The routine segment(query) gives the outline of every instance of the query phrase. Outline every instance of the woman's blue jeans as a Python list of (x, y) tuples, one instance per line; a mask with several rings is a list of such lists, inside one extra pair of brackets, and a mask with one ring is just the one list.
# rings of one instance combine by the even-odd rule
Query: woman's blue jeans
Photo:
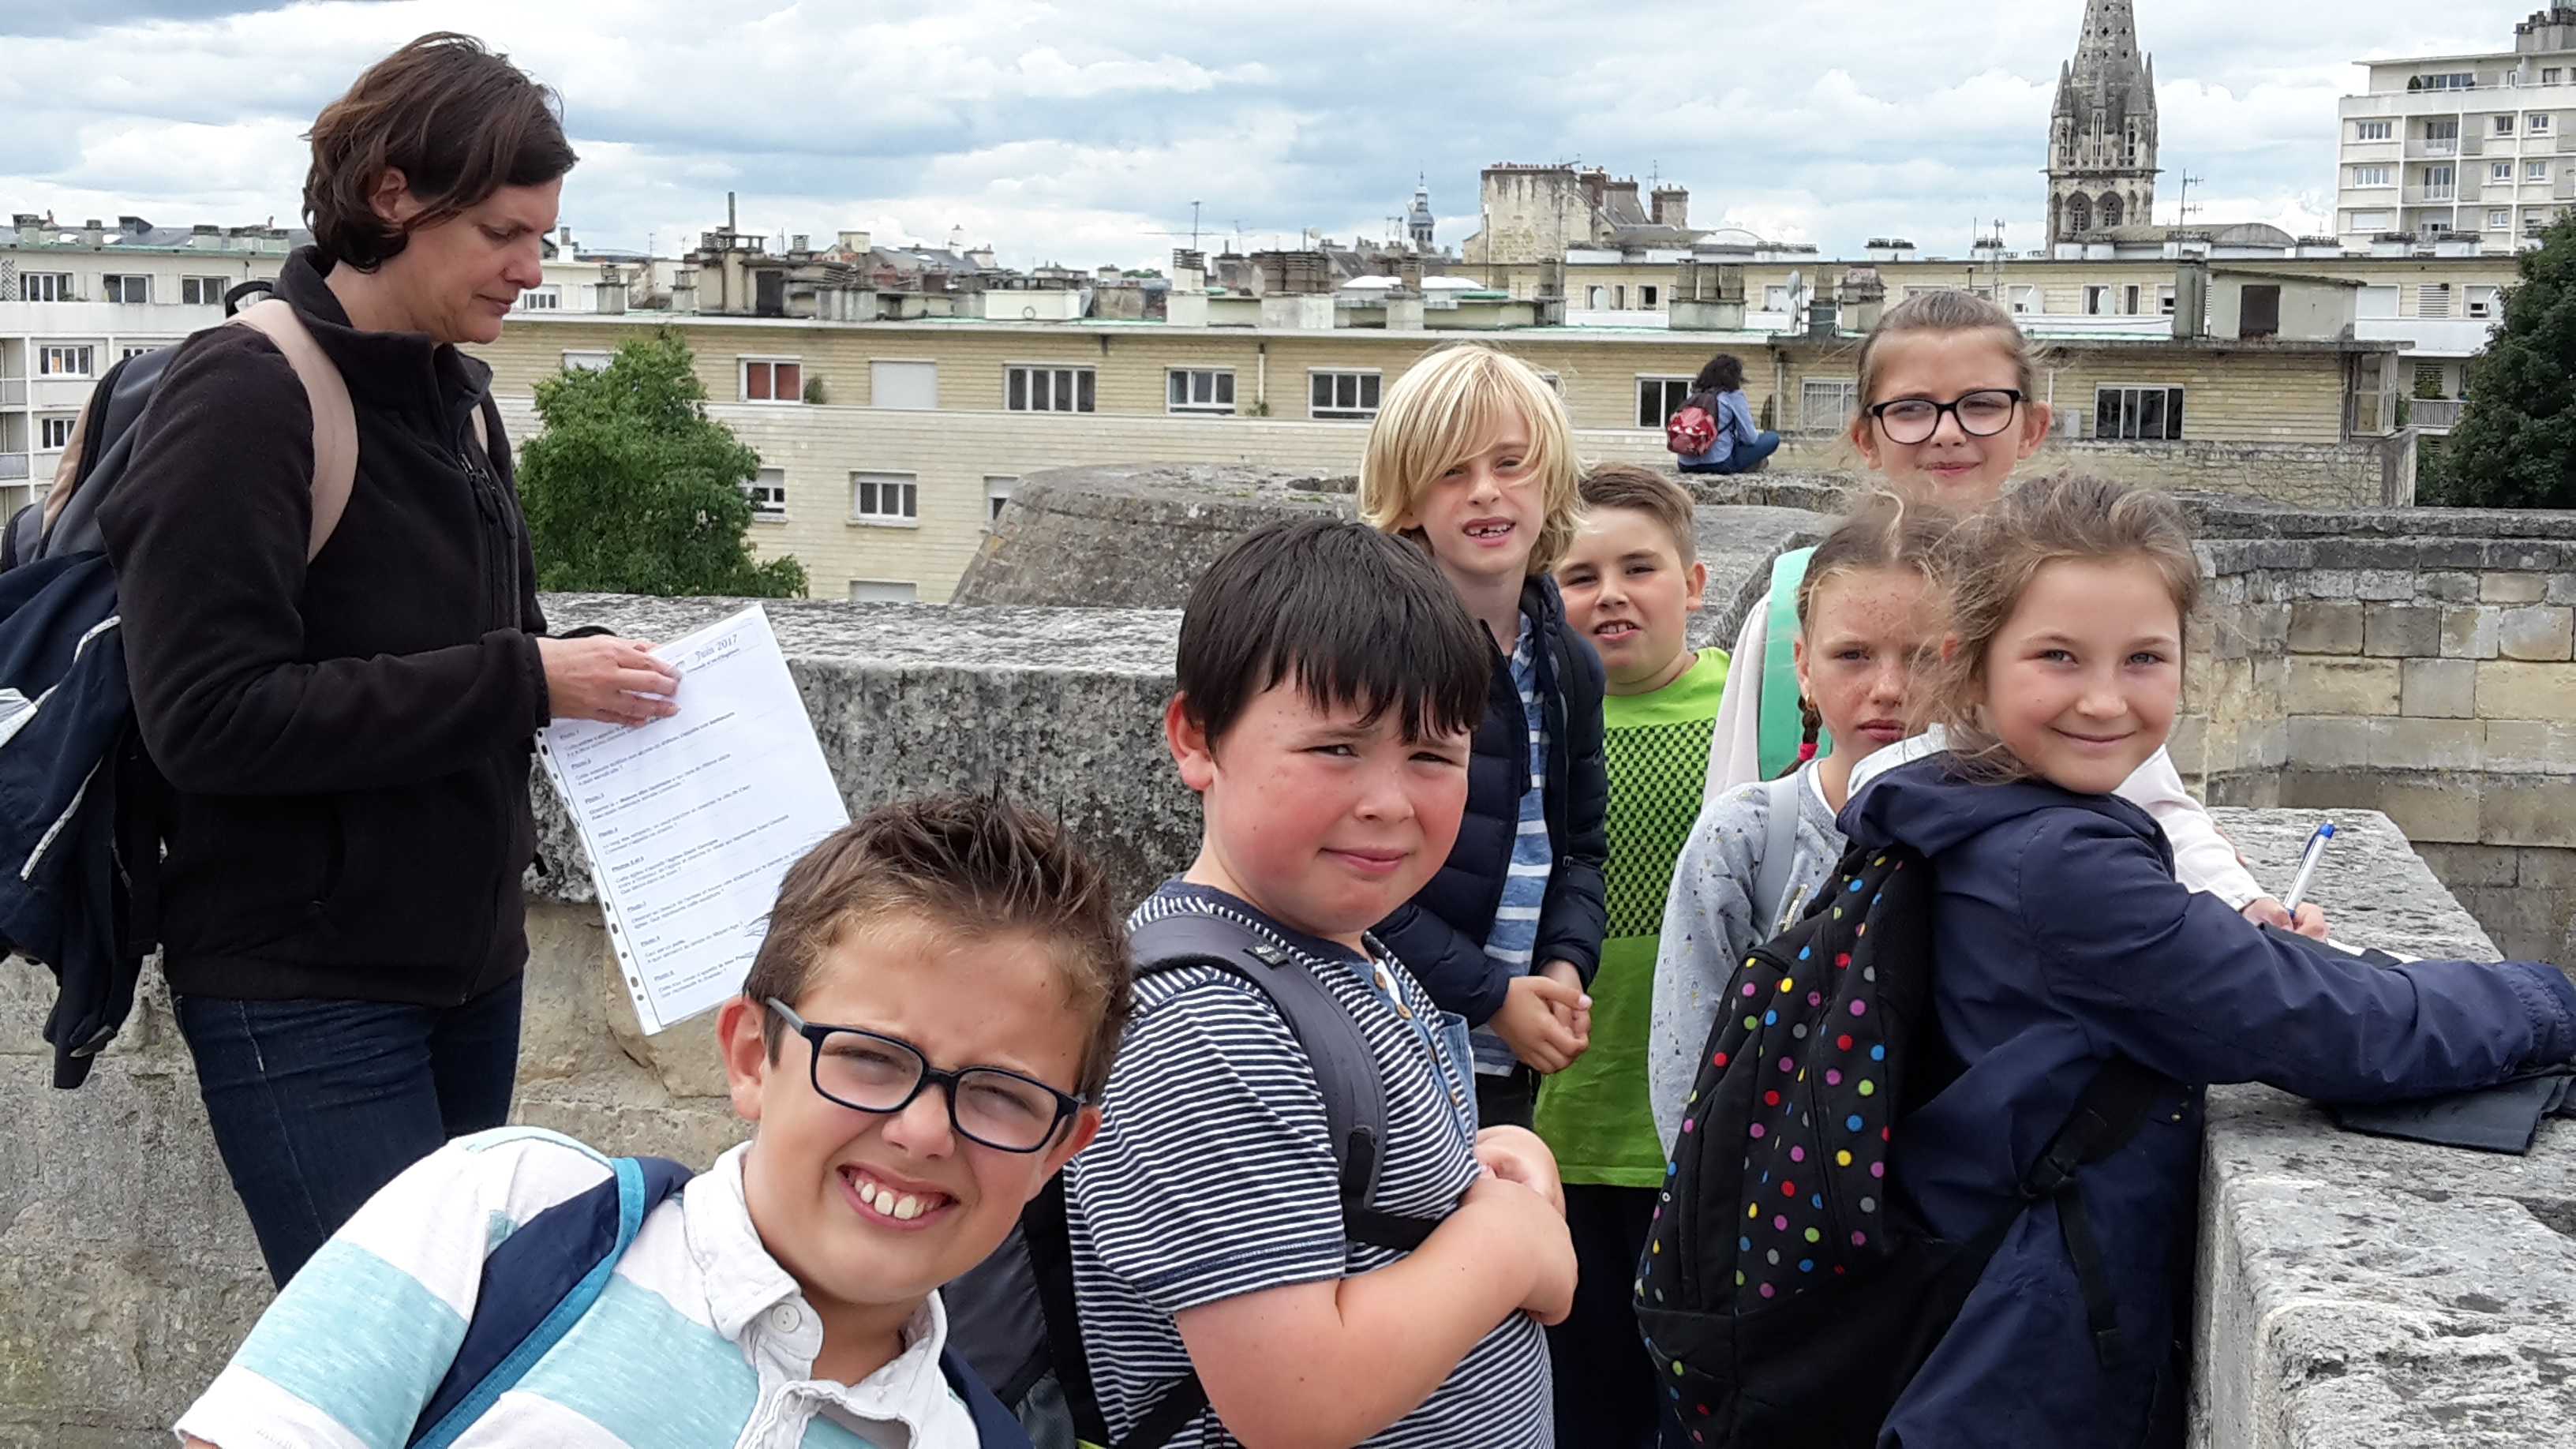
[(380, 1187), (451, 1138), (505, 1124), (515, 1079), (522, 991), (517, 978), (463, 1005), (443, 1008), (348, 1000), (256, 1000), (184, 995), (176, 1000), (177, 1020), (193, 1056), (213, 1135), (274, 1280), (280, 1287)]
[(1703, 463), (1684, 463), (1679, 465), (1680, 471), (1728, 474), (1748, 471), (1773, 454), (1781, 444), (1780, 433), (1765, 430), (1735, 444), (1727, 458)]

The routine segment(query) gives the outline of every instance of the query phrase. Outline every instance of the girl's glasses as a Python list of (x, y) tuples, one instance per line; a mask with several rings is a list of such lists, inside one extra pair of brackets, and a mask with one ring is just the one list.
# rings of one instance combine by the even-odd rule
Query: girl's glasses
[(1904, 398), (1873, 404), (1865, 410), (1877, 423), (1889, 441), (1908, 445), (1926, 442), (1936, 433), (1943, 413), (1954, 417), (1963, 433), (1974, 438), (1996, 435), (2010, 426), (2024, 394), (2015, 389), (1984, 389), (1966, 393), (1951, 403), (1938, 403), (1926, 398)]

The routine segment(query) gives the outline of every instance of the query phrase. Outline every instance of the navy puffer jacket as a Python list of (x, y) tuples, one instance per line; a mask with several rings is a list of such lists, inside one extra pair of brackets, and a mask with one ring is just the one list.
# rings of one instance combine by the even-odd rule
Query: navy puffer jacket
[[(1440, 1006), (1480, 1026), (1501, 1006), (1512, 975), (1486, 957), (1483, 947), (1500, 900), (1518, 830), (1520, 802), (1530, 783), (1528, 729), (1506, 655), (1495, 649), (1486, 714), (1474, 738), (1464, 819), (1450, 854), (1435, 878), (1372, 932), (1400, 959)], [(1544, 803), (1553, 861), (1532, 957), (1534, 965), (1561, 958), (1576, 966), (1587, 984), (1597, 971), (1606, 918), (1603, 881), (1608, 789), (1603, 743), (1604, 671), (1595, 650), (1569, 627), (1554, 579), (1541, 574), (1524, 582), (1520, 611), (1533, 621), (1538, 687), (1548, 734)]]
[(2016, 1222), (1959, 1316), (1881, 1429), (1881, 1447), (2180, 1445), (2187, 1384), (2172, 1363), (2176, 1273), (2190, 1267), (2205, 1083), (2261, 1081), (2321, 1101), (2389, 1100), (2475, 1088), (2576, 1057), (2576, 986), (2546, 964), (2427, 961), (2381, 970), (2274, 941), (2215, 898), (2176, 884), (2161, 831), (2144, 812), (2118, 798), (2078, 798), (2048, 783), (1977, 784), (1953, 776), (1949, 755), (1932, 754), (1866, 782), (1839, 817), (1854, 845), (1910, 844), (1934, 869), (1934, 1009), (1965, 1071), (1897, 1127), (1890, 1178), (1937, 1234), (1964, 1240), (2000, 1213), (2101, 1062), (2121, 1054), (2181, 1082), (2125, 1148), (2081, 1174), (2084, 1205), (2107, 1260), (2130, 1362), (2115, 1372), (2097, 1365), (2078, 1286), (2053, 1205), (2038, 1206)]

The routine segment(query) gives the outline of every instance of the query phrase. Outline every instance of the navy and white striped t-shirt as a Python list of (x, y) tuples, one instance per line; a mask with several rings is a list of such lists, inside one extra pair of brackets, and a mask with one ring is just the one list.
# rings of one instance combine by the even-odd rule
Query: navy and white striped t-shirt
[[(1525, 613), (1509, 666), (1527, 728), (1531, 783), (1519, 802), (1517, 834), (1495, 916), (1483, 946), (1487, 957), (1512, 978), (1532, 973), (1534, 946), (1554, 859), (1544, 811), (1548, 739), (1543, 711), (1537, 696), (1536, 631)], [(1476, 1071), (1487, 1074), (1509, 1073), (1518, 1058), (1502, 1038), (1488, 1028), (1478, 1030), (1473, 1037)]]
[[(1335, 1165), (1314, 1070), (1283, 1019), (1258, 989), (1224, 969), (1206, 966), (1143, 977), (1106, 1093), (1101, 1134), (1066, 1169), (1077, 1310), (1098, 1400), (1112, 1437), (1121, 1437), (1191, 1366), (1172, 1315), (1230, 1297), (1372, 1271), (1402, 1255), (1343, 1239)], [(1358, 1024), (1385, 1076), (1390, 1138), (1373, 1207), (1408, 1216), (1444, 1216), (1476, 1178), (1472, 1083), (1459, 1018), (1445, 1015), (1391, 955), (1365, 961), (1343, 947), (1286, 929), (1227, 893), (1172, 880), (1136, 909), (1131, 928), (1183, 910), (1225, 915), (1261, 930), (1320, 978)], [(1484, 1337), (1428, 1401), (1371, 1440), (1372, 1449), (1544, 1445), (1551, 1442), (1549, 1365), (1539, 1325), (1515, 1312)], [(1174, 1449), (1236, 1445), (1237, 1441), (1204, 1412), (1169, 1442)]]

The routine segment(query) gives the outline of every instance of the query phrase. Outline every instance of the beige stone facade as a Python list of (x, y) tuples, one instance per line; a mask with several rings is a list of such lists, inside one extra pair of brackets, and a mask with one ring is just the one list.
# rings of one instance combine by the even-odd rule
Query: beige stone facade
[[(1353, 473), (1376, 402), (1408, 366), (1455, 336), (1371, 329), (1293, 330), (1101, 322), (1037, 324), (966, 321), (836, 324), (789, 319), (571, 315), (514, 318), (501, 340), (483, 349), (514, 437), (534, 433), (533, 384), (567, 365), (593, 365), (636, 327), (679, 326), (719, 417), (762, 456), (781, 505), (753, 533), (762, 555), (794, 554), (821, 596), (944, 601), (1012, 478), (1045, 468), (1120, 462), (1239, 462)], [(2068, 414), (2066, 437), (2089, 437), (2104, 397), (2181, 392), (2183, 437), (2196, 446), (2307, 450), (2284, 464), (2302, 479), (2288, 497), (2349, 507), (2383, 502), (2382, 469), (2372, 441), (2384, 418), (2385, 353), (2343, 344), (2226, 344), (2094, 339), (2051, 348), (2040, 392)], [(1857, 340), (1626, 329), (1528, 328), (1486, 338), (1557, 381), (1587, 458), (1666, 463), (1660, 423), (1701, 366), (1719, 350), (1744, 357), (1753, 403), (1801, 441), (1796, 457), (1849, 465), (1837, 435), (1855, 402)], [(2133, 458), (2098, 449), (2103, 467), (2193, 487), (2189, 451), (2161, 441)], [(2268, 466), (2224, 468), (2204, 486), (2270, 491)], [(1195, 385), (1175, 404), (1174, 380), (1223, 374), (1229, 404), (1200, 403)], [(802, 396), (816, 384), (828, 403), (748, 401), (762, 393)]]

